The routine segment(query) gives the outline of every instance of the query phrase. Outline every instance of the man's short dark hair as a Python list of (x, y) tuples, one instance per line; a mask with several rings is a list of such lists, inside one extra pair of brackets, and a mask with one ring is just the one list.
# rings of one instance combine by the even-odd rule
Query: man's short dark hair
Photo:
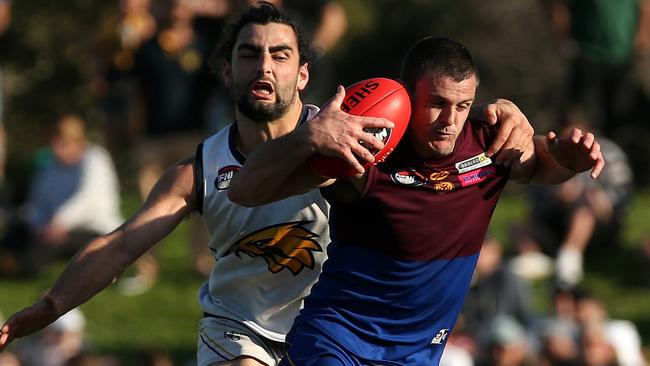
[(428, 37), (419, 41), (413, 46), (409, 50), (403, 62), (400, 77), (405, 86), (413, 93), (417, 82), (428, 69), (449, 77), (458, 82), (465, 80), (474, 75), (478, 81), (478, 72), (471, 55), (465, 46), (454, 40), (443, 37)]
[(259, 1), (240, 16), (235, 22), (230, 24), (226, 29), (220, 43), (215, 50), (211, 62), (212, 67), (218, 70), (221, 58), (229, 63), (231, 63), (233, 50), (238, 37), (241, 30), (249, 24), (260, 24), (265, 25), (271, 23), (285, 24), (291, 27), (295, 33), (300, 60), (300, 64), (302, 65), (311, 61), (316, 57), (316, 52), (311, 47), (300, 24), (288, 13), (276, 7), (271, 3), (266, 1)]

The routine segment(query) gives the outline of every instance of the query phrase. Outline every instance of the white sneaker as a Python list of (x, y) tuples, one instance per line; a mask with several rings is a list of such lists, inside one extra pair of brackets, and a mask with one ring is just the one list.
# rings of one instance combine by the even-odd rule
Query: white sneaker
[(144, 293), (148, 291), (153, 285), (153, 283), (140, 275), (135, 275), (137, 276), (123, 278), (118, 281), (117, 285), (118, 291), (122, 294), (126, 296), (136, 296)]
[(571, 286), (577, 285), (582, 279), (584, 274), (583, 271), (583, 257), (580, 250), (570, 247), (565, 246), (559, 249), (556, 260), (556, 271), (557, 281), (561, 284)]
[(553, 260), (543, 253), (535, 251), (528, 251), (517, 256), (510, 260), (509, 264), (512, 271), (517, 275), (528, 280), (540, 280), (549, 277), (553, 272)]

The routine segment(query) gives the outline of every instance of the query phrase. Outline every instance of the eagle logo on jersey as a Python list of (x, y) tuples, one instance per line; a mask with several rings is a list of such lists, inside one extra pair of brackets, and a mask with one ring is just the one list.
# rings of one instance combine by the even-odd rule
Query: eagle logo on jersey
[(322, 246), (314, 239), (319, 236), (304, 226), (312, 221), (298, 221), (269, 226), (254, 232), (238, 240), (233, 246), (235, 255), (241, 258), (241, 252), (251, 257), (262, 257), (267, 262), (269, 271), (276, 274), (285, 268), (291, 271), (294, 276), (299, 274), (306, 267), (312, 270), (315, 265), (314, 252), (323, 252)]

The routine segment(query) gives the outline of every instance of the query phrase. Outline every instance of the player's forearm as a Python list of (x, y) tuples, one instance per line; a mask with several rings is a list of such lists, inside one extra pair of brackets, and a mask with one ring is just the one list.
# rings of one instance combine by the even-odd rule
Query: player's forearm
[(98, 239), (91, 242), (74, 257), (45, 296), (45, 300), (50, 303), (56, 313), (57, 317), (82, 304), (109, 285), (121, 272), (113, 255), (108, 253), (107, 243), (102, 239)]
[(45, 296), (46, 300), (52, 303), (58, 317), (70, 310), (84, 303), (96, 294), (111, 284), (134, 259), (129, 256), (106, 236), (95, 239), (76, 254), (52, 287)]
[(175, 197), (171, 200), (163, 178), (155, 187), (142, 208), (125, 223), (113, 232), (93, 240), (75, 255), (47, 295), (55, 305), (58, 316), (83, 303), (108, 286), (127, 268), (139, 257), (170, 233), (192, 211), (192, 206), (186, 205), (184, 200)]
[[(305, 160), (315, 152), (307, 140), (302, 128), (291, 133), (280, 138), (269, 141), (258, 147), (253, 151), (240, 171), (233, 177), (228, 192), (229, 199), (241, 205), (248, 206), (254, 206), (266, 203), (282, 188), (286, 188), (289, 179), (299, 167), (303, 166)], [(296, 191), (291, 193), (299, 193), (298, 188)]]

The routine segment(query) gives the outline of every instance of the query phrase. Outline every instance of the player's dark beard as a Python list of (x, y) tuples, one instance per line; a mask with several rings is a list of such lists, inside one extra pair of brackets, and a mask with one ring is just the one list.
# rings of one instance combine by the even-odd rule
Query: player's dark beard
[(241, 94), (237, 101), (237, 105), (240, 112), (255, 122), (264, 123), (275, 120), (286, 114), (296, 95), (292, 94), (291, 98), (283, 98), (283, 93), (276, 91), (276, 100), (274, 104), (262, 103), (258, 103), (256, 104), (252, 102), (247, 94)]

